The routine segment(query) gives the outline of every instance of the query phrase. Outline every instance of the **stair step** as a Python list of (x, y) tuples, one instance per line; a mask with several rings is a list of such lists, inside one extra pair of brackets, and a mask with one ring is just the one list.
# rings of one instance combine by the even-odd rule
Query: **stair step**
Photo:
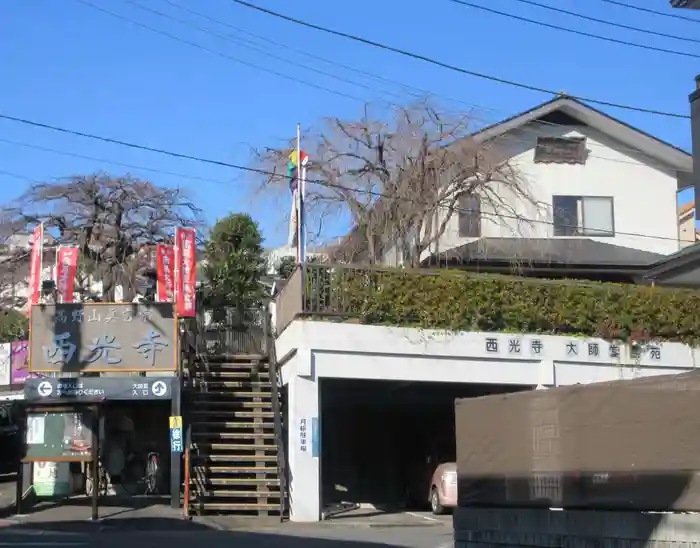
[(209, 454), (192, 454), (190, 458), (198, 463), (202, 461), (213, 462), (235, 463), (248, 462), (277, 462), (278, 458), (276, 455), (255, 455), (225, 454), (217, 454), (213, 455)]
[(247, 362), (264, 362), (268, 360), (266, 355), (255, 353), (248, 354), (223, 354), (207, 356), (206, 363), (213, 364)]
[(279, 486), (279, 479), (261, 478), (236, 478), (238, 477), (231, 478), (223, 477), (225, 478), (210, 477), (203, 479), (192, 477), (190, 483), (205, 486), (216, 486), (241, 485), (250, 486), (254, 485)]
[(227, 362), (221, 363), (214, 363), (206, 365), (198, 365), (194, 370), (198, 372), (221, 371), (244, 371), (252, 373), (257, 371), (262, 372), (266, 372), (269, 370), (269, 366), (263, 362), (245, 362), (231, 363)]
[[(239, 432), (193, 432), (192, 435), (193, 440), (198, 440), (202, 439), (207, 440), (216, 439), (227, 440), (225, 439), (240, 440), (249, 440), (253, 439), (257, 441), (262, 439), (265, 440), (275, 440), (275, 433), (261, 433)], [(213, 443), (211, 442), (201, 442), (197, 441), (196, 443)], [(247, 425), (252, 423), (244, 423)]]
[(277, 444), (269, 444), (249, 443), (245, 444), (237, 443), (227, 443), (195, 442), (191, 445), (193, 449), (208, 449), (218, 451), (233, 451), (237, 450), (246, 451), (277, 451), (278, 449)]
[(241, 390), (225, 391), (218, 390), (214, 391), (205, 390), (192, 393), (191, 395), (195, 397), (195, 403), (202, 399), (210, 397), (221, 398), (239, 398), (243, 399), (248, 398), (272, 398), (272, 391), (243, 391)]
[(271, 408), (273, 404), (269, 401), (238, 401), (232, 398), (230, 401), (214, 400), (196, 400), (191, 403), (199, 407), (206, 406), (225, 408), (232, 408), (230, 407), (239, 408)]
[(193, 464), (195, 471), (200, 470), (206, 477), (209, 474), (264, 474), (277, 475), (279, 469), (275, 466), (226, 466), (222, 465), (204, 466)]
[(272, 499), (279, 499), (280, 495), (279, 491), (257, 491), (253, 490), (249, 491), (239, 490), (226, 490), (217, 489), (213, 490), (207, 490), (204, 492), (197, 492), (198, 496), (222, 498), (252, 498), (259, 499), (263, 498)]
[(253, 512), (258, 511), (279, 511), (281, 505), (270, 503), (265, 504), (259, 503), (225, 503), (219, 502), (213, 503), (211, 502), (193, 503), (193, 505), (196, 509), (198, 503), (204, 511), (220, 512), (247, 511)]
[(249, 379), (254, 377), (265, 378), (269, 378), (269, 372), (255, 372), (255, 373), (248, 371), (205, 371), (197, 370), (193, 373), (195, 378), (226, 378)]
[(261, 411), (257, 410), (245, 411), (240, 411), (223, 409), (215, 410), (202, 410), (198, 409), (191, 412), (193, 416), (220, 416), (222, 419), (231, 416), (242, 418), (267, 418), (272, 419), (276, 415), (271, 411)]
[(254, 387), (258, 389), (266, 388), (271, 389), (271, 383), (268, 381), (246, 380), (233, 381), (217, 380), (203, 380), (196, 378), (197, 383), (194, 390), (199, 391), (193, 393), (200, 393), (204, 392), (211, 387), (216, 387), (229, 389), (240, 388), (250, 388)]
[(223, 421), (193, 421), (192, 425), (193, 427), (193, 434), (198, 431), (199, 428), (219, 428), (240, 429), (244, 429), (248, 430), (256, 428), (270, 429), (274, 427), (274, 423), (269, 421), (267, 422), (251, 422), (229, 421), (221, 420)]

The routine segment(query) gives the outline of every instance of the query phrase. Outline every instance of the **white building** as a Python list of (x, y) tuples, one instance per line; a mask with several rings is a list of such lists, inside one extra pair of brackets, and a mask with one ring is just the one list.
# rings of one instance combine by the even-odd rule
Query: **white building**
[[(286, 391), (291, 514), (292, 521), (321, 520), (329, 504), (343, 502), (371, 503), (378, 508), (401, 506), (396, 494), (406, 489), (410, 500), (427, 501), (430, 478), (416, 488), (411, 484), (429, 467), (439, 462), (440, 436), (454, 432), (453, 400), (457, 397), (684, 372), (700, 365), (700, 352), (680, 343), (663, 343), (637, 354), (635, 348), (600, 339), (526, 334), (447, 332), (398, 327), (345, 324), (341, 302), (335, 303), (333, 286), (309, 270), (309, 279), (294, 275), (277, 297), (278, 326), (277, 355)], [(609, 271), (626, 278), (641, 278), (651, 265), (680, 248), (676, 193), (688, 183), (693, 160), (687, 153), (570, 98), (559, 98), (481, 132), (481, 139), (507, 138), (515, 148), (513, 159), (529, 182), (534, 196), (547, 207), (531, 212), (536, 222), (520, 227), (481, 215), (469, 218), (455, 214), (431, 255), (448, 264), (452, 258), (481, 267), (521, 258), (540, 276), (558, 268), (605, 279)], [(328, 321), (315, 321), (304, 287), (327, 287)], [(436, 434), (428, 462), (415, 460), (433, 441), (425, 439), (425, 432)], [(388, 264), (402, 263), (390, 245), (384, 257)], [(473, 201), (462, 209), (475, 210)]]
[[(657, 352), (648, 352), (636, 359), (632, 357), (630, 347), (598, 339), (581, 339), (572, 337), (494, 333), (450, 333), (414, 329), (296, 320), (286, 328), (277, 341), (277, 354), (282, 365), (283, 382), (287, 390), (288, 457), (290, 474), (291, 520), (303, 522), (320, 520), (333, 488), (338, 484), (337, 464), (324, 459), (324, 452), (334, 452), (333, 446), (349, 442), (366, 446), (366, 462), (355, 461), (344, 465), (355, 469), (343, 489), (352, 497), (353, 483), (371, 479), (382, 458), (375, 433), (383, 421), (379, 411), (362, 421), (362, 401), (352, 401), (348, 405), (354, 415), (355, 429), (324, 427), (324, 415), (332, 424), (340, 425), (332, 400), (342, 397), (343, 389), (352, 400), (371, 391), (372, 382), (384, 382), (388, 388), (382, 391), (382, 398), (389, 401), (392, 392), (413, 384), (424, 393), (437, 384), (453, 386), (455, 397), (474, 395), (486, 388), (499, 392), (605, 381), (686, 372), (700, 366), (700, 352), (678, 343), (660, 344)], [(382, 434), (398, 445), (398, 434), (385, 427)], [(410, 405), (424, 405), (415, 392)], [(404, 436), (410, 439), (413, 424), (408, 424)], [(390, 482), (390, 477), (379, 477), (377, 481)], [(381, 507), (371, 496), (367, 501)], [(362, 390), (353, 389), (358, 380)]]
[[(477, 197), (463, 196), (457, 210), (449, 215), (443, 208), (436, 223), (450, 215), (446, 230), (434, 246), (420, 257), (425, 264), (441, 264), (460, 261), (461, 265), (484, 263), (504, 257), (545, 264), (575, 266), (578, 259), (591, 266), (595, 263), (640, 266), (646, 266), (681, 248), (677, 204), (677, 191), (691, 185), (692, 155), (569, 97), (560, 97), (478, 132), (475, 137), (482, 141), (494, 141), (500, 152), (506, 151), (512, 164), (519, 172), (531, 197), (538, 202), (539, 206), (502, 195), (515, 212), (511, 217), (489, 210)], [(396, 246), (387, 245), (383, 261), (389, 265), (400, 265), (404, 260)]]

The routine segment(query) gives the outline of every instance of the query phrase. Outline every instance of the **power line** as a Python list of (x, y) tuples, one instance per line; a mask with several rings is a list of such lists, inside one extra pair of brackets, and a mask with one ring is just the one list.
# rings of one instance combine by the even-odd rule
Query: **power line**
[(556, 25), (506, 12), (501, 11), (462, 0), (447, 0), (453, 3), (515, 20), (577, 35), (636, 48), (680, 56), (700, 59), (700, 54), (685, 52), (652, 46), (642, 44), (618, 39)]
[[(85, 0), (75, 0), (112, 16), (152, 31), (170, 38), (187, 44), (207, 52), (215, 54), (278, 76), (290, 80), (324, 91), (337, 95), (352, 99), (359, 102), (367, 102), (359, 97), (350, 95), (324, 86), (319, 86), (303, 80), (299, 80), (288, 75), (256, 65), (205, 47), (193, 42), (183, 39), (160, 30), (122, 16), (101, 8), (90, 3)], [(493, 108), (487, 107), (448, 97), (447, 99), (452, 101), (459, 102), (474, 108), (479, 108), (496, 112), (504, 112)], [(641, 109), (642, 112), (652, 113), (670, 116), (679, 119), (688, 119), (688, 116), (666, 113), (645, 109)], [(602, 104), (606, 104), (616, 107), (632, 110), (640, 111), (639, 108), (593, 100), (587, 101)], [(602, 158), (606, 160), (627, 163), (633, 163), (625, 161), (607, 158)], [(421, 91), (425, 91), (431, 95), (440, 96), (428, 90), (420, 90), (420, 88), (414, 88)], [(568, 96), (575, 99), (586, 100), (587, 99), (574, 96)], [(403, 87), (411, 87), (399, 82), (397, 83)], [(540, 121), (545, 124), (557, 125), (550, 122)], [(346, 66), (339, 63), (334, 63), (339, 66)], [(358, 70), (351, 67), (346, 67), (352, 70)], [(333, 63), (333, 61), (326, 60), (326, 62)], [(333, 77), (340, 78), (333, 74)], [(371, 89), (369, 86), (362, 86)], [(394, 105), (395, 103), (387, 102)], [(317, 70), (312, 68), (309, 70)]]
[(630, 4), (617, 0), (600, 0), (598, 1), (626, 8), (636, 10), (642, 12), (666, 17), (696, 23), (700, 23), (700, 20), (692, 17), (676, 13), (671, 13)]
[[(126, 163), (104, 158), (75, 153), (32, 144), (1, 138), (0, 143), (27, 148), (69, 157), (110, 164), (137, 170), (150, 172), (163, 175), (178, 177), (185, 179), (222, 184), (229, 184), (233, 181), (209, 178), (159, 169), (138, 165)], [(24, 176), (17, 175), (4, 171), (0, 171), (0, 173), (26, 179)]]
[[(235, 38), (231, 36), (215, 32), (195, 24), (189, 21), (177, 18), (161, 11), (152, 9), (141, 4), (135, 0), (123, 0), (126, 2), (133, 5), (138, 8), (178, 23), (189, 26), (198, 30), (228, 41), (239, 43), (239, 39)], [(358, 86), (371, 91), (381, 91), (371, 86), (350, 80), (334, 74), (323, 71), (317, 69), (270, 53), (253, 46), (249, 46), (242, 44), (243, 46), (271, 57), (304, 68), (311, 71), (325, 75), (350, 84)], [(212, 18), (206, 15), (177, 4), (169, 0), (163, 0), (168, 4), (178, 7), (184, 11), (194, 14), (224, 26), (230, 26), (223, 22)], [(636, 165), (638, 163), (618, 159), (597, 157), (605, 160)], [(391, 101), (387, 101), (388, 104), (395, 107), (401, 106)], [(390, 94), (400, 99), (400, 96), (391, 92), (385, 92)], [(544, 124), (559, 125), (543, 121)], [(636, 150), (628, 149), (626, 150), (638, 153)], [(477, 105), (470, 105), (479, 108), (484, 108)], [(520, 142), (527, 143), (521, 140)]]
[(222, 167), (227, 167), (246, 171), (257, 172), (268, 174), (262, 170), (259, 170), (222, 161), (204, 158), (139, 144), (120, 140), (52, 125), (12, 116), (0, 113), (0, 119), (4, 119), (10, 121), (57, 132), (104, 142), (138, 150), (140, 150), (187, 160), (196, 161)]
[[(251, 9), (309, 28), (351, 40), (418, 60), (456, 72), (495, 82), (550, 95), (558, 95), (558, 92), (552, 90), (465, 69), (424, 55), (414, 53), (355, 35), (314, 24), (259, 6), (243, 0), (230, 0), (233, 2)], [(666, 112), (659, 110), (639, 107), (579, 96), (573, 96), (569, 97), (585, 102), (627, 110), (668, 117), (690, 119), (688, 115)]]
[(459, 99), (439, 94), (433, 91), (411, 85), (364, 70), (324, 57), (315, 54), (297, 47), (289, 45), (249, 31), (212, 17), (190, 8), (179, 4), (170, 0), (163, 0), (164, 2), (189, 13), (198, 16), (215, 23), (282, 48), (331, 65), (335, 67), (339, 67), (363, 76), (382, 82), (400, 87), (406, 90), (411, 90), (419, 93), (409, 93), (417, 98), (423, 98), (427, 96), (441, 97), (449, 101), (463, 104), (471, 107), (482, 108), (478, 106)]
[[(232, 37), (214, 32), (186, 21), (180, 20), (162, 12), (145, 7), (132, 0), (124, 0), (127, 2), (146, 11), (153, 13), (186, 25), (193, 26), (197, 29), (227, 40), (236, 40)], [(100, 8), (82, 0), (75, 0), (83, 3), (87, 3), (92, 7), (126, 21), (142, 27), (178, 40), (179, 41), (183, 41), (177, 37), (143, 24), (137, 21), (129, 19)], [(327, 73), (323, 71), (319, 71), (314, 68), (302, 65), (310, 70), (328, 75), (340, 80), (360, 86), (373, 91), (375, 90), (370, 86), (353, 82), (336, 75)], [(312, 86), (317, 88), (337, 95), (339, 94), (343, 96), (351, 98), (359, 102), (366, 102), (365, 99), (355, 96), (351, 96), (323, 86)], [(590, 157), (596, 157), (603, 160), (608, 161), (633, 165), (637, 165), (640, 163), (621, 159), (609, 158), (592, 155)], [(192, 42), (185, 40), (183, 42), (189, 45), (194, 45), (208, 53), (230, 57), (217, 51), (206, 48)], [(498, 112), (494, 109), (454, 99), (467, 105), (476, 108)], [(283, 58), (263, 51), (258, 48), (253, 47), (253, 49), (262, 53), (287, 62), (293, 62)], [(281, 74), (274, 71), (270, 71), (257, 65), (252, 65), (254, 67), (289, 79), (290, 77)], [(644, 154), (640, 155), (647, 157), (652, 162), (646, 162), (650, 165), (659, 165), (657, 161), (653, 158), (649, 157)], [(559, 124), (541, 120), (537, 122), (548, 125), (560, 127)], [(641, 153), (637, 150), (623, 147), (619, 150), (625, 150), (637, 154)], [(523, 133), (536, 133), (536, 131), (526, 128), (522, 128)], [(400, 106), (395, 103), (384, 99), (388, 104), (396, 107)], [(192, 13), (194, 11), (187, 8), (181, 8)], [(173, 2), (165, 1), (173, 5), (178, 6)], [(522, 140), (518, 141), (527, 144), (531, 144)], [(209, 18), (206, 15), (200, 14), (202, 17)], [(309, 85), (306, 81), (302, 81), (300, 82)], [(226, 26), (226, 23), (220, 22), (219, 23)], [(668, 166), (659, 166), (665, 169)], [(475, 116), (474, 120), (479, 120)], [(242, 62), (244, 62), (237, 59), (233, 59)], [(602, 146), (602, 145), (593, 144), (593, 145)], [(429, 90), (428, 93), (433, 94)], [(398, 95), (391, 93), (397, 97)], [(326, 61), (331, 63), (333, 61)]]
[(35, 180), (27, 176), (8, 171), (4, 170), (0, 170), (0, 174), (7, 176), (12, 177), (19, 180), (23, 180), (29, 182), (35, 182)]
[(151, 31), (171, 39), (191, 46), (196, 48), (233, 61), (246, 66), (260, 70), (303, 85), (331, 93), (335, 95), (365, 103), (364, 100), (358, 97), (307, 81), (270, 69), (261, 66), (204, 46), (196, 42), (191, 41), (150, 26), (121, 15), (96, 5), (86, 0), (75, 0), (75, 1), (116, 18)]
[[(200, 26), (195, 23), (172, 16), (164, 12), (145, 6), (134, 0), (123, 0), (128, 3), (140, 9), (178, 23), (187, 26), (216, 37), (220, 39), (228, 41), (270, 57), (292, 65), (298, 68), (300, 67), (315, 73), (329, 77), (351, 85), (363, 88), (372, 91), (377, 91), (376, 89), (363, 83), (354, 81), (332, 73), (322, 70), (273, 54), (261, 49), (254, 43), (246, 40), (219, 33)], [(401, 97), (391, 92), (385, 92), (399, 98)]]
[[(389, 79), (325, 58), (245, 30), (192, 9), (181, 5), (171, 0), (162, 0), (167, 4), (220, 25), (257, 38), (264, 41), (318, 60), (379, 80), (394, 84), (406, 89), (412, 89), (422, 92), (423, 95), (410, 94), (417, 98), (423, 98), (427, 95), (437, 97), (442, 95), (432, 91), (411, 86), (398, 81)], [(500, 112), (496, 109), (450, 97), (441, 96), (447, 100), (463, 104), (470, 107), (487, 111)], [(123, 0), (143, 9), (181, 23), (193, 26), (189, 21), (183, 21), (158, 11), (147, 8), (132, 0)], [(661, 166), (656, 159), (629, 147), (616, 147), (621, 151), (631, 152), (651, 160), (647, 165), (654, 165), (664, 168), (668, 166)], [(590, 155), (590, 156), (607, 161), (632, 165), (644, 165), (634, 161)], [(254, 50), (281, 60), (299, 65), (312, 71), (320, 72), (314, 68), (288, 60), (253, 47)], [(194, 25), (194, 28), (237, 43), (240, 38), (235, 38), (230, 35), (222, 35)], [(348, 80), (333, 74), (321, 72), (335, 78), (374, 91), (375, 88)], [(538, 123), (556, 127), (565, 127), (558, 124), (538, 119)], [(471, 116), (475, 120), (487, 123), (500, 122), (501, 120), (487, 120)], [(529, 128), (521, 128), (521, 132), (537, 134), (537, 131)], [(384, 93), (388, 93), (400, 98), (398, 94), (382, 90), (375, 90)], [(596, 146), (607, 148), (597, 143), (590, 143), (591, 146)], [(390, 105), (398, 107), (396, 103), (386, 101)], [(258, 45), (253, 42), (245, 40), (250, 44)], [(518, 140), (525, 144), (531, 144), (522, 140)]]
[[(272, 179), (279, 179), (286, 180), (288, 175), (222, 161), (162, 149), (69, 129), (2, 114), (0, 114), (0, 119), (3, 119), (32, 126), (122, 146), (182, 159), (264, 175)], [(327, 187), (364, 194), (375, 197), (416, 203), (416, 199), (405, 197), (399, 197), (367, 189), (361, 189), (317, 179), (311, 179), (306, 182), (313, 184), (317, 184)], [(482, 216), (516, 220), (522, 222), (536, 224), (544, 224), (554, 226), (554, 222), (537, 219), (525, 219), (520, 216), (485, 212), (479, 212)], [(638, 233), (615, 231), (616, 235), (630, 236), (651, 239), (671, 241), (680, 241), (676, 238), (650, 235)], [(433, 204), (422, 202), (426, 205), (432, 205), (455, 212), (472, 213), (476, 210), (451, 207), (441, 202)], [(600, 232), (606, 232), (607, 228), (591, 229)], [(579, 228), (573, 225), (562, 225), (566, 228)]]
[(552, 11), (565, 14), (574, 17), (619, 28), (671, 39), (695, 43), (700, 43), (700, 39), (697, 39), (670, 34), (619, 23), (582, 14), (568, 10), (544, 4), (531, 0), (514, 0), (514, 1)]
[[(331, 65), (335, 67), (340, 67), (360, 75), (417, 92), (419, 94), (410, 94), (419, 99), (428, 96), (440, 98), (476, 109), (509, 115), (504, 110), (473, 103), (464, 100), (449, 96), (424, 88), (407, 84), (401, 81), (392, 79), (342, 63), (336, 60), (314, 54), (306, 50), (272, 39), (267, 36), (251, 32), (247, 30), (181, 5), (171, 0), (161, 0), (164, 2), (189, 13), (203, 18), (212, 22), (279, 47)], [(540, 120), (539, 123), (555, 126), (560, 125)]]

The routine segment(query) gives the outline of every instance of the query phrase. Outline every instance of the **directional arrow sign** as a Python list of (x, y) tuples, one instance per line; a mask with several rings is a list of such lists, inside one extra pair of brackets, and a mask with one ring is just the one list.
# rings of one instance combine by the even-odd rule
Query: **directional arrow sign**
[(47, 381), (43, 381), (38, 385), (37, 390), (38, 392), (41, 397), (47, 397), (51, 395), (53, 389), (51, 383)]
[(167, 391), (167, 387), (165, 383), (162, 381), (157, 381), (153, 383), (152, 388), (152, 393), (156, 396), (161, 397), (165, 395)]

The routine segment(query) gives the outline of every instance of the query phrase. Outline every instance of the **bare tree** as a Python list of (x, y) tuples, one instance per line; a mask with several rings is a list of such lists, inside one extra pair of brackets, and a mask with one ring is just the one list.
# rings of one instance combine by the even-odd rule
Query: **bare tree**
[[(512, 163), (502, 141), (481, 139), (469, 115), (447, 115), (426, 101), (404, 108), (396, 108), (387, 116), (372, 117), (368, 106), (362, 118), (356, 121), (345, 121), (335, 118), (324, 119), (320, 130), (307, 134), (303, 146), (313, 160), (308, 175), (313, 182), (307, 186), (307, 205), (320, 233), (327, 216), (349, 215), (353, 229), (340, 246), (347, 258), (361, 258), (370, 263), (378, 263), (387, 244), (396, 245), (406, 263), (416, 267), (427, 250), (431, 250), (447, 229), (463, 196), (473, 196), (480, 201), (480, 213), (495, 221), (509, 218), (511, 226), (527, 221), (518, 205), (523, 202), (538, 207), (524, 180)], [(259, 169), (274, 174), (265, 176), (265, 189), (288, 185), (285, 176), (287, 158), (292, 147), (291, 142), (289, 147), (267, 150), (256, 155)]]
[[(114, 177), (101, 173), (85, 176), (73, 176), (58, 182), (37, 183), (5, 211), (4, 222), (5, 231), (28, 234), (39, 222), (44, 222), (45, 230), (55, 245), (70, 245), (78, 247), (80, 257), (78, 283), (83, 288), (89, 279), (102, 281), (102, 291), (105, 298), (113, 299), (116, 284), (122, 284), (126, 293), (133, 294), (137, 269), (143, 265), (142, 247), (169, 240), (177, 226), (200, 226), (200, 211), (181, 190), (157, 186), (153, 183), (129, 176)], [(7, 255), (3, 265), (9, 271), (12, 265), (26, 264), (28, 251), (21, 249)]]

